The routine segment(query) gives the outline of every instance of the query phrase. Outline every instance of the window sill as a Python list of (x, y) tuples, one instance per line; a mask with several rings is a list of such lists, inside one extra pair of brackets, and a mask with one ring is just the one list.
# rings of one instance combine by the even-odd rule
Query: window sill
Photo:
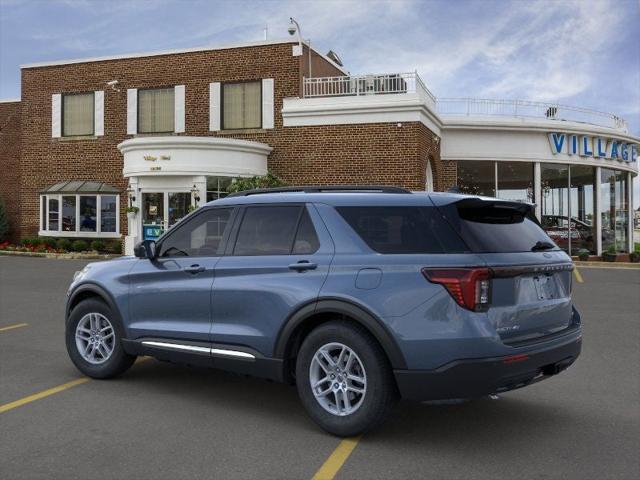
[(216, 133), (221, 135), (248, 134), (265, 133), (269, 130), (260, 128), (261, 129), (234, 129), (220, 130), (214, 133)]
[(140, 137), (145, 138), (143, 137), (148, 137), (169, 136), (178, 136), (179, 134), (173, 131), (169, 132), (163, 132), (143, 133), (138, 133), (132, 136), (136, 138)]
[(79, 232), (63, 231), (44, 231), (40, 230), (37, 236), (46, 237), (73, 238), (120, 238), (122, 234), (115, 232), (89, 232), (83, 231)]
[(60, 142), (66, 142), (87, 141), (91, 141), (96, 140), (101, 137), (99, 137), (94, 135), (90, 135), (86, 136), (67, 136), (57, 137), (53, 139), (56, 140)]

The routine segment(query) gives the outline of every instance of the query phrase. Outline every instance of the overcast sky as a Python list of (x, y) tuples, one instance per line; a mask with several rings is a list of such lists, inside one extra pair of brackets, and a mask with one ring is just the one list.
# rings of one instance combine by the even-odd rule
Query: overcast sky
[[(322, 52), (332, 49), (341, 56), (346, 68), (353, 73), (399, 72), (417, 70), (430, 90), (437, 96), (512, 98), (559, 102), (618, 114), (628, 120), (632, 134), (640, 135), (640, 0), (524, 0), (520, 1), (464, 0), (263, 1), (165, 0), (0, 0), (0, 99), (20, 97), (20, 64), (43, 61), (263, 40), (266, 25), (270, 40), (287, 37), (288, 18), (292, 15), (300, 23), (303, 36)], [(635, 199), (640, 199), (637, 180)]]

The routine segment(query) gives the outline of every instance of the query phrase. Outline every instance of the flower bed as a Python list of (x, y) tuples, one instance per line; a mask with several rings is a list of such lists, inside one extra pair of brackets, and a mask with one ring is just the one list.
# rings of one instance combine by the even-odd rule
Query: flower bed
[(89, 240), (78, 239), (73, 241), (65, 238), (58, 239), (48, 237), (24, 238), (19, 245), (12, 244), (6, 241), (0, 243), (0, 252), (11, 252), (27, 254), (59, 255), (72, 253), (81, 254), (104, 255), (120, 255), (122, 250), (122, 244), (121, 240), (112, 240), (107, 242), (99, 239)]

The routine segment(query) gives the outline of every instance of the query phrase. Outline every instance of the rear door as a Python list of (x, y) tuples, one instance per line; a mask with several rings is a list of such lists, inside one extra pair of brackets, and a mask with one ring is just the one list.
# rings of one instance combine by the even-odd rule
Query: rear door
[(468, 246), (493, 272), (491, 283), (491, 306), (488, 312), (489, 317), (503, 341), (510, 344), (530, 341), (559, 332), (569, 327), (574, 319), (571, 296), (572, 271), (573, 267), (571, 260), (546, 234), (533, 215), (532, 205), (486, 199), (470, 198), (440, 207), (446, 217)]
[(327, 275), (334, 251), (333, 242), (313, 205), (289, 204), (267, 205), (251, 205), (243, 208), (225, 255), (216, 266), (213, 290), (212, 339), (215, 344), (230, 344), (248, 347), (264, 355), (271, 355), (277, 334), (288, 317), (300, 307), (317, 299), (321, 287)]

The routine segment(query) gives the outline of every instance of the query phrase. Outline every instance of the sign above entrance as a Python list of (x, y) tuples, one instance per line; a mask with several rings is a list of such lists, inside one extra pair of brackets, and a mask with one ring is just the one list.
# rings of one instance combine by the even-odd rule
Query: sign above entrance
[(585, 135), (570, 134), (553, 132), (548, 134), (551, 150), (554, 155), (558, 154), (577, 155), (583, 157), (590, 157), (627, 162), (637, 162), (638, 152), (638, 145), (636, 144), (623, 142), (615, 139)]

